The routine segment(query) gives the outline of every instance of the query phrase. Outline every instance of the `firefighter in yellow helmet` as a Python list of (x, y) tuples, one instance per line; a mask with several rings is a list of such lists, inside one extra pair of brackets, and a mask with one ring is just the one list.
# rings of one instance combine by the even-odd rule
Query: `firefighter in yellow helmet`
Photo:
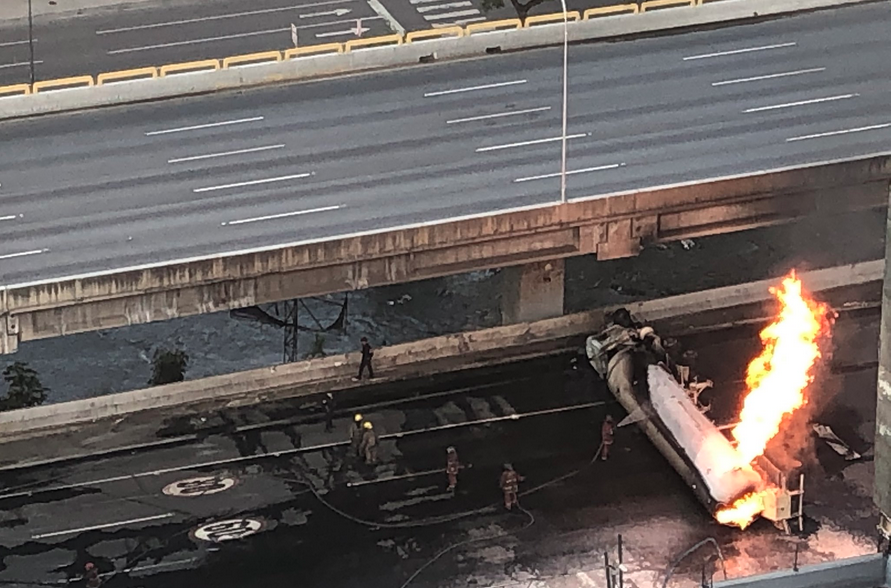
[(378, 458), (378, 441), (371, 422), (366, 420), (363, 424), (363, 433), (360, 445), (360, 452), (364, 457), (366, 465), (372, 465), (376, 463)]
[(361, 445), (363, 434), (363, 425), (364, 419), (362, 415), (357, 412), (354, 416), (354, 422), (350, 429), (350, 441), (353, 454), (357, 457), (362, 457)]

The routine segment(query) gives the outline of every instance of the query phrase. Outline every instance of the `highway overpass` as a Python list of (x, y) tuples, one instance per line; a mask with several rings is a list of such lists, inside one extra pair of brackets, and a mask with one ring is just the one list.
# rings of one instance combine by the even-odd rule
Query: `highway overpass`
[[(561, 51), (547, 49), (375, 74), (0, 124), (0, 297), (0, 352), (13, 351), (19, 341), (227, 309), (280, 299), (361, 288), (489, 267), (544, 263), (516, 273), (518, 289), (509, 315), (524, 320), (559, 312), (561, 257), (593, 253), (603, 258), (635, 254), (643, 241), (674, 239), (792, 220), (817, 210), (842, 211), (886, 204), (888, 175), (886, 153), (891, 124), (882, 119), (891, 63), (886, 10), (880, 5), (865, 5), (745, 26), (608, 45), (578, 45), (570, 50), (569, 204), (558, 207)], [(521, 290), (548, 284), (533, 303)]]

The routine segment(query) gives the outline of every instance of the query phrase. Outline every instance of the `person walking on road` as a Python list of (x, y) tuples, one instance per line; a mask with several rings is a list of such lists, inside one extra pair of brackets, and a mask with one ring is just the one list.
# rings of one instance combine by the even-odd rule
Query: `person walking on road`
[(361, 380), (364, 372), (367, 368), (369, 379), (374, 379), (374, 374), (372, 364), (372, 360), (374, 353), (368, 341), (367, 337), (361, 337), (361, 361), (357, 377), (353, 378), (355, 382)]
[(86, 588), (99, 588), (102, 582), (99, 576), (99, 573), (96, 567), (92, 562), (88, 562), (85, 566), (84, 580)]
[(455, 448), (451, 446), (447, 448), (447, 459), (446, 470), (448, 481), (447, 491), (452, 492), (456, 491), (458, 473), (460, 468), (460, 462)]
[(350, 442), (353, 453), (357, 458), (362, 456), (361, 446), (363, 435), (363, 424), (364, 420), (362, 415), (357, 412), (354, 416), (354, 421), (350, 431)]
[(363, 424), (363, 433), (360, 445), (360, 450), (365, 459), (366, 465), (374, 465), (377, 461), (378, 457), (377, 446), (377, 438), (370, 421), (365, 421)]
[(602, 437), (601, 458), (602, 462), (608, 460), (610, 448), (614, 441), (615, 425), (611, 415), (607, 415), (602, 425)]
[(329, 393), (326, 393), (322, 401), (325, 414), (325, 431), (330, 433), (333, 429), (334, 399), (333, 394)]
[(518, 498), (518, 483), (524, 481), (524, 477), (518, 474), (510, 463), (504, 463), (503, 470), (500, 481), (500, 486), (504, 495), (505, 508), (509, 511), (515, 506), (519, 507)]

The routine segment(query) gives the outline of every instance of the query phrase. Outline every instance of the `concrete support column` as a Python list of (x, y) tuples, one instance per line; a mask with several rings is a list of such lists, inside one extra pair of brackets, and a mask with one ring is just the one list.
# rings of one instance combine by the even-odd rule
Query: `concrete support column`
[(876, 428), (875, 439), (875, 471), (874, 500), (881, 513), (880, 527), (886, 538), (891, 534), (891, 484), (891, 206), (889, 211), (886, 223), (886, 237), (884, 280), (882, 301), (877, 392)]
[(19, 335), (18, 322), (17, 318), (10, 315), (8, 309), (8, 299), (6, 289), (0, 290), (0, 355), (17, 352)]
[(502, 324), (511, 324), (534, 321), (561, 316), (564, 308), (564, 259), (557, 259), (552, 261), (530, 263), (525, 265), (506, 268), (502, 271)]

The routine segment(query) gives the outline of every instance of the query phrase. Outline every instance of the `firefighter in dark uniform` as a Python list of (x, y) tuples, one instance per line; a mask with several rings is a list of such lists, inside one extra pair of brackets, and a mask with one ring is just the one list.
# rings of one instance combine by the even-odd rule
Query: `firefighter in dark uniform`
[(451, 446), (447, 448), (447, 459), (446, 470), (448, 481), (447, 491), (454, 492), (457, 484), (457, 478), (460, 467), (460, 462), (455, 448)]
[(611, 415), (607, 415), (602, 425), (602, 437), (601, 460), (606, 461), (608, 458), (610, 448), (614, 441), (615, 425)]
[(378, 456), (377, 437), (373, 429), (373, 424), (369, 421), (365, 421), (363, 424), (363, 433), (360, 445), (360, 452), (364, 457), (366, 465), (372, 465), (377, 462)]
[(99, 588), (102, 582), (101, 581), (98, 570), (92, 562), (88, 562), (85, 566), (85, 572), (84, 576), (85, 586), (88, 588)]
[(373, 351), (366, 336), (361, 338), (361, 361), (357, 377), (354, 378), (355, 381), (361, 380), (364, 372), (367, 368), (369, 380), (374, 378), (374, 373), (372, 365)]
[(514, 505), (519, 507), (518, 498), (518, 486), (525, 478), (517, 473), (509, 462), (503, 465), (503, 470), (500, 481), (500, 486), (504, 495), (505, 508), (510, 511)]
[(325, 431), (330, 433), (333, 429), (333, 418), (335, 405), (333, 394), (327, 393), (323, 398), (322, 402), (325, 414)]
[(364, 420), (362, 415), (358, 413), (354, 415), (354, 423), (350, 431), (350, 441), (353, 454), (357, 457), (362, 457), (361, 445), (363, 434), (363, 424)]

